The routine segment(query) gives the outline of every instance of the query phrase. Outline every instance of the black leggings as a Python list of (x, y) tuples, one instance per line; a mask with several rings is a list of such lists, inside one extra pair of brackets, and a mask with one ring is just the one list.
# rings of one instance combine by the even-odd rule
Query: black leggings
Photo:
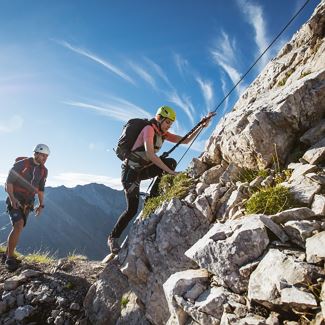
[[(137, 171), (123, 164), (121, 176), (123, 188), (124, 188), (127, 206), (125, 211), (121, 214), (110, 235), (110, 237), (119, 238), (123, 231), (127, 226), (128, 224), (136, 214), (138, 209), (139, 203), (140, 181), (148, 179), (158, 176), (150, 191), (150, 197), (154, 197), (158, 195), (158, 188), (161, 177), (163, 173), (162, 169), (155, 165), (152, 165), (141, 170)], [(177, 164), (175, 160), (171, 158), (160, 158), (170, 169), (175, 170)]]

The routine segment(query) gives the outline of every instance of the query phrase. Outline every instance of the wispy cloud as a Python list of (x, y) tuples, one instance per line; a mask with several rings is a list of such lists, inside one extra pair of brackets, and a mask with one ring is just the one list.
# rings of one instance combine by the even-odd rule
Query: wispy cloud
[(239, 81), (241, 76), (238, 70), (232, 66), (226, 63), (227, 62), (220, 61), (219, 64), (224, 70), (228, 75), (233, 82), (234, 83), (238, 82), (238, 79)]
[(213, 90), (212, 82), (210, 81), (205, 81), (198, 77), (196, 79), (201, 89), (206, 106), (206, 112), (207, 112), (212, 109), (212, 105), (214, 97)]
[(153, 76), (141, 66), (130, 61), (128, 62), (131, 68), (146, 82), (154, 89), (157, 90), (157, 87), (156, 82)]
[(168, 101), (169, 101), (175, 104), (181, 108), (186, 114), (189, 118), (191, 120), (192, 124), (194, 123), (194, 119), (193, 114), (195, 110), (193, 105), (191, 102), (189, 97), (180, 97), (176, 91), (173, 91), (166, 95), (168, 95)]
[(136, 117), (151, 118), (151, 114), (139, 107), (125, 100), (116, 98), (116, 103), (95, 104), (73, 101), (69, 101), (63, 102), (67, 105), (72, 106), (77, 108), (91, 111), (104, 116), (110, 118), (120, 121), (125, 122), (132, 118)]
[(157, 74), (169, 87), (169, 88), (173, 89), (174, 88), (170, 81), (169, 80), (167, 76), (161, 67), (156, 63), (148, 58), (145, 58), (145, 60), (153, 69)]
[(185, 72), (189, 65), (188, 61), (185, 59), (179, 54), (175, 53), (174, 55), (174, 59), (178, 70), (180, 74), (184, 77)]
[(235, 53), (236, 53), (236, 41), (235, 39), (231, 40), (230, 39), (228, 34), (223, 31), (222, 30), (221, 34), (219, 51), (216, 51), (216, 55), (218, 59), (222, 59), (231, 64), (235, 64), (237, 60)]
[(9, 120), (5, 121), (0, 121), (0, 133), (10, 133), (18, 130), (22, 127), (24, 122), (23, 118), (19, 115), (13, 115)]
[[(240, 79), (241, 75), (238, 68), (235, 68), (239, 65), (238, 60), (235, 54), (236, 52), (236, 40), (231, 41), (228, 35), (223, 31), (217, 42), (215, 47), (211, 50), (211, 54), (214, 61), (218, 65), (223, 69), (234, 84), (236, 84)], [(240, 94), (247, 87), (241, 83), (237, 86), (237, 92)]]
[(112, 188), (120, 190), (122, 189), (120, 178), (114, 178), (106, 176), (100, 175), (87, 174), (79, 173), (67, 172), (65, 173), (61, 173), (55, 176), (49, 178), (46, 185), (54, 187), (63, 185), (67, 187), (74, 187), (78, 185), (83, 185), (92, 183), (96, 183), (103, 184)]
[[(84, 185), (92, 183), (104, 184), (104, 185), (117, 190), (121, 190), (123, 189), (120, 178), (116, 178), (103, 175), (98, 175), (82, 173), (64, 172), (57, 175), (48, 178), (47, 182), (47, 186), (55, 187), (63, 185), (70, 188), (74, 187), (78, 185)], [(141, 186), (140, 191), (146, 192), (151, 180), (141, 182)], [(1, 173), (0, 175), (0, 183), (1, 181)]]
[(65, 41), (55, 41), (59, 44), (68, 49), (72, 51), (88, 58), (97, 63), (98, 63), (106, 68), (115, 74), (134, 85), (136, 84), (134, 80), (120, 69), (115, 66), (106, 60), (105, 60), (94, 54), (86, 50), (73, 46), (69, 43)]
[[(256, 57), (260, 54), (267, 48), (268, 44), (268, 39), (266, 29), (266, 23), (265, 25), (266, 20), (264, 16), (262, 7), (249, 1), (244, 2), (237, 0), (237, 3), (243, 13), (243, 15), (249, 24), (253, 27), (254, 31), (254, 39), (256, 44), (258, 48), (258, 52)], [(260, 64), (260, 68), (263, 68), (270, 59), (271, 55), (268, 51), (261, 59)]]

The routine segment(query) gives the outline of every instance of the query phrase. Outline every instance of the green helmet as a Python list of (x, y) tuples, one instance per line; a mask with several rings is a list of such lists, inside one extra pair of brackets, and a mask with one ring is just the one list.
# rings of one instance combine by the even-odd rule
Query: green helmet
[(175, 111), (171, 108), (167, 106), (160, 106), (162, 107), (158, 108), (156, 115), (160, 115), (165, 118), (167, 118), (174, 122), (176, 119), (176, 115)]

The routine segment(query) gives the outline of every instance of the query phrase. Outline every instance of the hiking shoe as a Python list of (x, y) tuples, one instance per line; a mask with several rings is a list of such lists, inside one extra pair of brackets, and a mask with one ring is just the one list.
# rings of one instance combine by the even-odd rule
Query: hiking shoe
[(15, 271), (19, 268), (20, 264), (17, 260), (18, 259), (16, 259), (12, 257), (7, 257), (6, 262), (5, 260), (5, 265), (7, 269), (11, 272)]
[(110, 249), (111, 253), (116, 254), (119, 252), (120, 248), (119, 244), (118, 243), (118, 238), (109, 237), (108, 240), (108, 245)]

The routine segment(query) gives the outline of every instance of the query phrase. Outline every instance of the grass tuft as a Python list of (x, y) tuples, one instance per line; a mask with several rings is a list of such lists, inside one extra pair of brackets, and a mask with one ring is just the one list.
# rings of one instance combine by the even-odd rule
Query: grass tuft
[(55, 261), (56, 260), (54, 256), (54, 255), (49, 252), (45, 252), (37, 251), (36, 252), (29, 254), (24, 257), (24, 260), (28, 261), (28, 262), (45, 264), (49, 264)]
[(71, 261), (81, 260), (85, 261), (89, 259), (85, 256), (80, 254), (76, 254), (74, 250), (73, 252), (70, 252), (67, 257), (68, 260)]
[(242, 168), (242, 169), (239, 174), (238, 179), (241, 183), (249, 183), (251, 182), (259, 176), (266, 178), (269, 174), (268, 170), (264, 169), (259, 170), (257, 169)]
[(311, 71), (309, 70), (306, 71), (301, 73), (299, 79), (303, 78), (311, 73)]
[(1, 245), (0, 246), (0, 253), (5, 253), (6, 251), (6, 247)]
[(142, 215), (144, 218), (148, 216), (164, 203), (164, 201), (169, 200), (173, 198), (177, 198), (182, 199), (188, 194), (189, 190), (193, 185), (193, 179), (189, 177), (186, 173), (179, 173), (178, 175), (174, 176), (168, 174), (163, 176), (160, 182), (159, 187), (159, 191), (160, 195), (156, 197), (148, 199), (143, 209)]
[(238, 176), (238, 180), (242, 183), (249, 183), (255, 179), (258, 175), (258, 170), (255, 169), (243, 168), (240, 172)]
[(281, 80), (278, 82), (278, 86), (280, 87), (285, 85), (288, 79), (292, 74), (294, 71), (294, 69), (292, 69), (290, 70), (285, 73), (285, 77)]
[(246, 210), (246, 214), (262, 214), (271, 215), (292, 208), (296, 206), (293, 197), (288, 188), (281, 185), (277, 185), (273, 187), (262, 188), (251, 196), (248, 200), (245, 205)]

